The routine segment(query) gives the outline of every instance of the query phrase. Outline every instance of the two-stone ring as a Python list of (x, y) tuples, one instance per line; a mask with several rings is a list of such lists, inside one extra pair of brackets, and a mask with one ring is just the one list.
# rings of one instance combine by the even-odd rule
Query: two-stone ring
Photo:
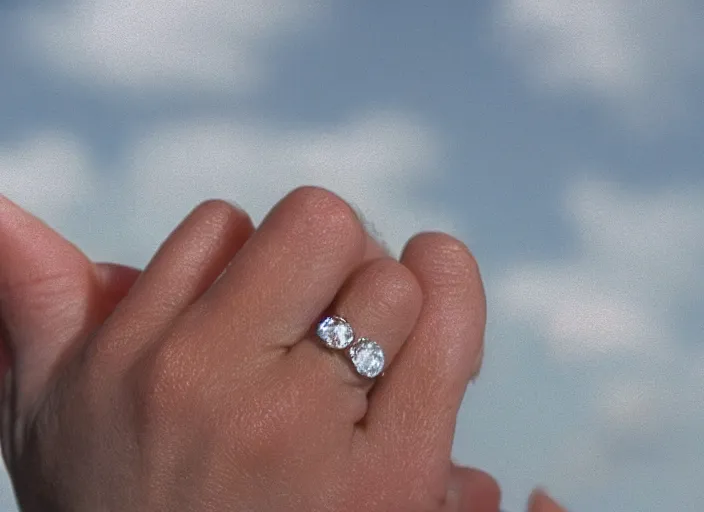
[(381, 374), (384, 369), (385, 359), (382, 347), (374, 341), (364, 337), (357, 339), (351, 325), (343, 318), (339, 316), (328, 316), (319, 323), (317, 329), (317, 335), (328, 348), (335, 350), (345, 350), (358, 374), (364, 377), (372, 379)]

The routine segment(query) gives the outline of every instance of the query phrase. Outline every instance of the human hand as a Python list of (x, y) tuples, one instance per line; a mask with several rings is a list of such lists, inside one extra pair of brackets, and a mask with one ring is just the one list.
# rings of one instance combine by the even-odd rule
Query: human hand
[[(92, 332), (99, 328), (103, 320), (127, 290), (136, 276), (136, 271), (114, 266), (94, 267), (73, 248), (34, 220), (24, 216), (24, 225), (19, 225), (20, 231), (37, 235), (28, 239), (7, 237), (8, 233), (17, 235), (18, 223), (22, 216), (15, 212), (8, 217), (8, 204), (0, 205), (1, 222), (0, 235), (5, 235), (3, 247), (13, 248), (4, 254), (0, 280), (3, 302), (3, 316), (8, 324), (5, 335), (12, 344), (15, 357), (15, 371), (18, 411), (21, 417), (41, 418), (41, 411), (30, 414), (34, 402), (57, 405), (68, 391), (82, 393), (86, 392), (85, 381), (83, 388), (75, 389), (76, 381), (66, 384), (67, 375), (77, 377), (70, 370), (72, 357), (89, 352), (83, 344)], [(164, 294), (155, 294), (156, 309), (148, 308), (151, 314), (139, 315), (144, 312), (134, 305), (135, 299), (130, 297), (134, 317), (147, 323), (155, 320), (154, 316), (169, 315), (165, 309), (180, 307), (171, 302), (170, 290), (184, 293), (178, 297), (181, 308), (192, 298), (206, 288), (207, 282), (212, 281), (227, 262), (234, 255), (251, 233), (251, 225), (233, 212), (221, 204), (211, 204), (204, 207), (211, 212), (203, 215), (203, 209), (197, 210), (194, 214), (167, 243), (148, 270), (143, 280), (153, 284), (143, 285), (147, 294), (155, 287)], [(196, 272), (196, 279), (189, 283), (179, 282), (169, 289), (170, 277), (176, 281), (183, 280), (183, 265)], [(26, 447), (16, 446), (5, 437), (5, 446), (10, 445), (10, 453), (15, 456), (14, 462), (22, 461)], [(96, 461), (104, 463), (115, 457), (129, 466), (130, 455), (118, 451)], [(458, 481), (477, 482), (476, 474), (468, 470), (458, 470)], [(42, 390), (50, 380), (54, 386), (64, 384), (63, 392)], [(93, 489), (94, 499), (106, 499), (105, 490)], [(106, 396), (89, 388), (89, 394), (98, 402)], [(112, 425), (135, 427), (120, 417)], [(90, 480), (78, 482), (76, 492), (90, 485)], [(178, 246), (187, 248), (182, 254), (168, 253)], [(113, 476), (106, 479), (113, 482), (120, 467), (112, 467)], [(126, 398), (118, 391), (108, 388), (114, 393), (111, 398)], [(121, 355), (129, 359), (129, 355), (111, 353), (110, 356), (122, 361)], [(169, 273), (169, 263), (176, 263), (176, 273)], [(70, 489), (73, 485), (60, 475), (63, 485)], [(104, 326), (89, 343), (100, 339)], [(130, 410), (128, 401), (117, 405)], [(126, 387), (131, 387), (113, 374), (114, 378)], [(48, 251), (41, 255), (35, 250), (39, 247)], [(60, 462), (70, 467), (70, 457)], [(199, 499), (196, 493), (185, 498)], [(87, 411), (77, 411), (77, 416), (85, 415)], [(134, 493), (128, 493), (123, 499), (136, 494), (137, 484)], [(100, 378), (95, 381), (105, 385), (105, 380)], [(220, 439), (221, 444), (227, 445), (229, 441)], [(124, 494), (129, 487), (118, 489)], [(117, 315), (130, 316), (118, 310)], [(101, 429), (91, 431), (94, 437)], [(12, 474), (17, 488), (17, 475)], [(58, 409), (58, 417), (66, 411)], [(483, 487), (491, 490), (491, 482)], [(180, 502), (177, 507), (182, 510), (184, 505)], [(89, 453), (87, 459), (97, 456)], [(200, 479), (207, 484), (215, 482)], [(85, 366), (75, 372), (85, 371)], [(56, 300), (63, 299), (63, 305)], [(142, 324), (142, 329), (149, 327)]]

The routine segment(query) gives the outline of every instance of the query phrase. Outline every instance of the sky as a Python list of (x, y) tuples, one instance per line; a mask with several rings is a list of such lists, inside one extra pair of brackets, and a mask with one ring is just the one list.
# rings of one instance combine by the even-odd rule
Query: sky
[[(485, 365), (479, 380), (469, 388), (460, 416), (453, 457), (488, 470), (502, 482), (506, 510), (521, 511), (532, 486), (543, 485), (574, 512), (699, 512), (704, 506), (704, 109), (704, 5), (698, 0), (503, 0), (468, 2), (386, 2), (326, 0), (80, 0), (70, 1), (0, 0), (0, 191), (37, 214), (95, 258), (142, 266), (179, 220), (201, 200), (217, 196), (243, 206), (257, 222), (283, 194), (301, 184), (329, 187), (359, 208), (396, 253), (413, 233), (428, 229), (448, 231), (469, 244), (483, 269), (489, 307)], [(0, 511), (16, 511), (8, 483), (0, 489)]]

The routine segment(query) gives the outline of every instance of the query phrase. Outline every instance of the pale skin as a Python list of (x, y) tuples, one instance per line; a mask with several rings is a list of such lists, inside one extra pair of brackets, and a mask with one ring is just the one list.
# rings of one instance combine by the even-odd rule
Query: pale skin
[[(256, 231), (245, 213), (222, 201), (209, 201), (196, 208), (172, 233), (143, 272), (115, 264), (96, 264), (47, 226), (0, 195), (0, 337), (6, 350), (2, 371), (10, 369), (3, 396), (3, 452), (22, 511), (305, 511), (497, 512), (500, 498), (497, 482), (482, 471), (453, 465), (450, 455), (457, 414), (466, 386), (480, 368), (485, 318), (484, 292), (476, 262), (464, 244), (443, 233), (424, 233), (411, 239), (398, 262), (390, 257), (365, 231), (354, 212), (339, 196), (308, 186), (285, 196)], [(376, 338), (387, 353), (387, 371), (375, 384), (356, 375), (346, 359), (322, 347), (312, 334), (315, 323), (326, 313), (342, 314), (362, 333)], [(541, 491), (529, 499), (530, 512), (559, 512), (563, 510)]]

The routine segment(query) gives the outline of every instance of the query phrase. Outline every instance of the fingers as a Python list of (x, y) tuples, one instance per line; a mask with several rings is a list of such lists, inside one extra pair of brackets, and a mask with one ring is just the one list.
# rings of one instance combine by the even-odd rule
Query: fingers
[(536, 490), (530, 497), (528, 507), (528, 512), (566, 512), (566, 509), (563, 508), (550, 498), (547, 494), (540, 490)]
[[(421, 309), (422, 293), (416, 278), (405, 266), (390, 258), (375, 259), (360, 267), (343, 286), (329, 310), (329, 314), (344, 317), (353, 328), (357, 338), (367, 338), (376, 342), (384, 350), (385, 366), (390, 365), (413, 328)], [(301, 386), (319, 390), (318, 395), (322, 401), (321, 410), (331, 411), (338, 419), (355, 423), (361, 419), (366, 411), (366, 395), (374, 380), (359, 375), (343, 352), (326, 348), (316, 336), (310, 336), (294, 346), (289, 355), (294, 369), (299, 372), (298, 381)], [(350, 401), (345, 398), (350, 396), (359, 407), (350, 407)]]
[(113, 263), (95, 263), (95, 272), (97, 280), (104, 292), (104, 298), (106, 305), (106, 309), (111, 312), (120, 301), (126, 296), (141, 273), (140, 269)]
[[(418, 235), (410, 241), (400, 259), (416, 276), (423, 292), (424, 301), (419, 320), (395, 362), (371, 392), (366, 422), (369, 442), (377, 449), (386, 447), (396, 455), (403, 452), (420, 460), (447, 461), (450, 456), (456, 418), (467, 384), (480, 366), (485, 318), (485, 302), (482, 284), (475, 260), (463, 244), (447, 235), (429, 233)], [(442, 468), (428, 468), (424, 470), (443, 472)]]
[(135, 276), (133, 269), (114, 265), (96, 267), (75, 247), (42, 222), (4, 197), (0, 196), (0, 320), (0, 337), (4, 344), (3, 373), (11, 363), (14, 367), (13, 375), (17, 391), (17, 405), (20, 410), (26, 409), (35, 400), (60, 359), (84, 337), (102, 322), (129, 287)]
[[(93, 331), (128, 293), (139, 276), (137, 269), (109, 263), (92, 264), (80, 251), (40, 221), (10, 202), (6, 197), (0, 195), (0, 240), (4, 249), (0, 259), (0, 366), (0, 376), (4, 374), (13, 359), (10, 343), (22, 346), (18, 352), (37, 355), (24, 357), (18, 354), (17, 359), (30, 361), (41, 360), (47, 364), (20, 363), (28, 372), (20, 370), (14, 372), (23, 375), (30, 371), (39, 374), (28, 379), (36, 383), (33, 387), (40, 387), (41, 378), (61, 351), (55, 349), (74, 339)], [(238, 249), (252, 232), (250, 221), (244, 213), (236, 212), (230, 227), (235, 227), (237, 232), (230, 254)], [(383, 248), (367, 234), (365, 258), (371, 259), (384, 255)], [(161, 267), (171, 264), (163, 254), (169, 251), (162, 248), (161, 255), (153, 261), (150, 270), (161, 260)], [(214, 279), (210, 276), (201, 281), (201, 289)], [(216, 202), (203, 206), (217, 210), (220, 205)], [(197, 257), (188, 262), (197, 267)], [(219, 266), (225, 266), (217, 263), (212, 267), (217, 272)], [(57, 331), (67, 333), (63, 336), (56, 336)], [(11, 289), (13, 298), (11, 306), (9, 298)], [(189, 247), (194, 248), (200, 245), (196, 242)], [(207, 254), (210, 247), (205, 247), (203, 253)], [(44, 297), (43, 304), (35, 304)], [(23, 389), (30, 391), (26, 384)]]
[[(233, 318), (243, 343), (250, 343), (260, 349), (289, 347), (299, 340), (310, 330), (311, 326), (332, 301), (337, 291), (362, 260), (366, 248), (365, 233), (355, 213), (343, 200), (331, 193), (318, 188), (304, 187), (291, 192), (271, 211), (249, 242), (239, 253), (224, 275), (203, 297), (199, 304), (208, 318)], [(242, 336), (241, 328), (249, 321), (247, 336)], [(233, 333), (221, 332), (229, 344)]]
[(495, 479), (488, 474), (476, 469), (452, 465), (451, 469), (448, 495), (444, 512), (498, 512), (501, 500), (501, 491)]
[[(111, 364), (118, 364), (113, 357), (117, 354), (127, 362), (140, 348), (145, 339), (160, 331), (197, 299), (211, 286), (252, 234), (254, 228), (247, 214), (226, 202), (214, 200), (202, 203), (188, 215), (161, 246), (147, 267), (132, 286), (128, 296), (105, 325), (106, 334), (96, 350), (110, 355)], [(125, 333), (124, 325), (129, 325), (129, 335), (110, 335), (118, 332)]]

